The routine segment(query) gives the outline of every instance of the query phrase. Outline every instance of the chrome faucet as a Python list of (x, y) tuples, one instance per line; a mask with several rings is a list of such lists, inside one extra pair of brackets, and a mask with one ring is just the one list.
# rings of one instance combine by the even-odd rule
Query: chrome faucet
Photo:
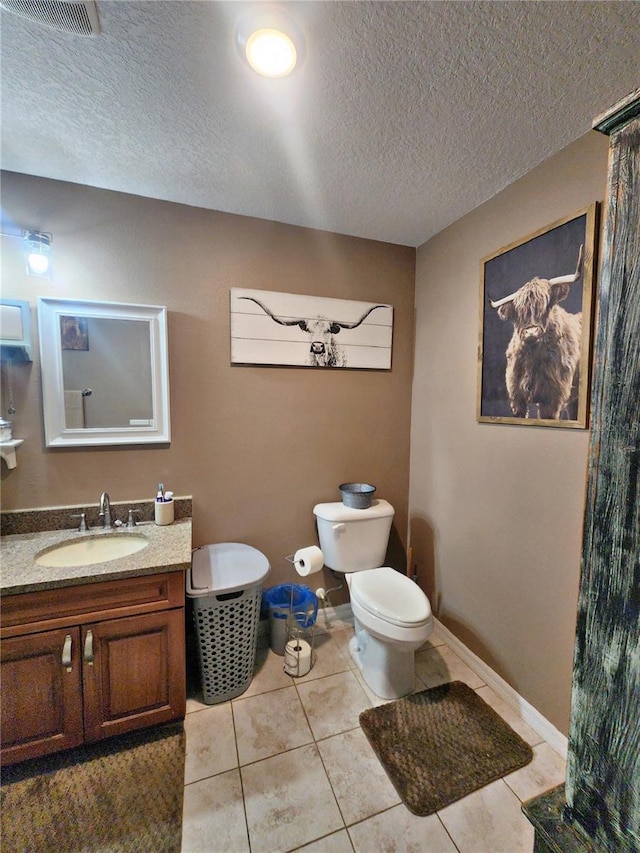
[(109, 496), (107, 492), (103, 492), (100, 497), (99, 516), (101, 518), (103, 527), (108, 530), (112, 525), (111, 518), (111, 512)]

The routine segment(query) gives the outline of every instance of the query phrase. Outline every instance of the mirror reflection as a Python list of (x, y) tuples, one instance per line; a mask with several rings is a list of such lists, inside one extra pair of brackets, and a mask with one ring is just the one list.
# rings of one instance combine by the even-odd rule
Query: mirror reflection
[(133, 320), (63, 315), (59, 318), (64, 392), (65, 428), (137, 427), (153, 425), (153, 409), (151, 375), (151, 343), (148, 323)]

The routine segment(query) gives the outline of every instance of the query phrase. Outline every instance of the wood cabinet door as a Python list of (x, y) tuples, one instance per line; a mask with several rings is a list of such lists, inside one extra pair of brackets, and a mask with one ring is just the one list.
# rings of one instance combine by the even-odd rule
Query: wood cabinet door
[(83, 740), (80, 640), (80, 631), (78, 627), (44, 632), (3, 640), (0, 644), (0, 657), (2, 686), (1, 709), (1, 760), (4, 765), (79, 745)]
[(147, 726), (182, 718), (185, 712), (185, 660), (184, 613), (181, 608), (162, 612), (105, 621), (82, 627), (85, 734), (87, 742)]

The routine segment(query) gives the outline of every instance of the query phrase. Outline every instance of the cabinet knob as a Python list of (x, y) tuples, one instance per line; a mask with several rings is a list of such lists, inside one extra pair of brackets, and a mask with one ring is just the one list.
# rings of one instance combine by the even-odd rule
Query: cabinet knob
[(93, 666), (94, 661), (93, 644), (93, 635), (90, 629), (87, 632), (84, 645), (84, 660), (89, 666)]
[(63, 666), (66, 668), (67, 672), (72, 672), (72, 637), (69, 633), (65, 638), (62, 653), (62, 657), (61, 661)]

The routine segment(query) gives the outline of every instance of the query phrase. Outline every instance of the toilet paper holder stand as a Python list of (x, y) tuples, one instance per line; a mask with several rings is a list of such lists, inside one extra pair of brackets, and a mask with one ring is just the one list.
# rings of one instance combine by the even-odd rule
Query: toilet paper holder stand
[(309, 626), (309, 612), (305, 610), (295, 610), (293, 583), (296, 579), (295, 564), (295, 553), (284, 558), (292, 564), (292, 577), (290, 603), (290, 613), (286, 621), (286, 633), (283, 668), (286, 673), (294, 677), (304, 677), (312, 668), (316, 660), (315, 641), (315, 618)]
[(286, 673), (293, 677), (302, 677), (308, 674), (313, 667), (316, 657), (314, 638), (315, 638), (315, 624), (308, 628), (303, 628), (296, 618), (296, 614), (292, 613), (287, 619), (283, 668)]

